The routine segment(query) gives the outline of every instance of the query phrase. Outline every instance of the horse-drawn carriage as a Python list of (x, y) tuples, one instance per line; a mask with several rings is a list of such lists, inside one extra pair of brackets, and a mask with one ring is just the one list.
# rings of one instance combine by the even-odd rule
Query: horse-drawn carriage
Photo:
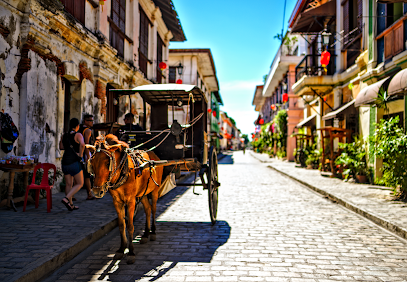
[[(144, 112), (150, 111), (149, 120), (143, 118), (142, 127), (147, 131), (121, 131), (121, 139), (132, 145), (127, 148), (122, 141), (114, 140), (113, 135), (107, 135), (105, 139), (97, 141), (94, 146), (87, 146), (93, 153), (87, 167), (94, 173), (95, 178), (93, 190), (96, 196), (102, 196), (109, 190), (113, 197), (114, 203), (119, 216), (119, 226), (121, 227), (122, 243), (121, 247), (117, 253), (122, 255), (127, 245), (127, 241), (125, 236), (124, 221), (120, 223), (120, 218), (124, 213), (124, 206), (128, 207), (127, 214), (132, 214), (133, 198), (140, 198), (146, 213), (146, 230), (143, 236), (144, 244), (152, 233), (150, 240), (155, 240), (155, 206), (158, 196), (158, 187), (162, 180), (172, 173), (184, 171), (194, 172), (196, 177), (198, 172), (201, 182), (193, 185), (202, 185), (204, 189), (208, 191), (210, 218), (213, 225), (216, 221), (218, 198), (218, 189), (220, 185), (218, 181), (217, 156), (215, 148), (209, 146), (208, 133), (210, 126), (207, 114), (208, 102), (202, 90), (194, 85), (172, 84), (155, 84), (142, 86), (126, 90), (109, 90), (118, 95), (130, 95), (138, 93), (143, 99)], [(133, 233), (132, 215), (127, 226), (130, 237)], [(136, 186), (139, 191), (132, 193), (130, 197), (123, 196)], [(177, 186), (191, 186), (191, 183), (177, 183)], [(152, 210), (153, 216), (153, 222), (150, 230), (150, 214)], [(133, 253), (133, 247), (130, 243), (130, 257)], [(145, 196), (150, 196), (151, 204)]]

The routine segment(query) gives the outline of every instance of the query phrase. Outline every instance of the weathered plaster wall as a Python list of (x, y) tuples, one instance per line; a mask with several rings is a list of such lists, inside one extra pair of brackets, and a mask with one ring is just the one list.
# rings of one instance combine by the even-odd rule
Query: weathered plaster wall
[(39, 55), (29, 50), (29, 58), (31, 61), (31, 69), (23, 75), (20, 88), (21, 90), (21, 101), (20, 114), (21, 120), (19, 124), (20, 131), (18, 155), (38, 155), (40, 162), (48, 162), (55, 163), (55, 148), (57, 141), (56, 131), (57, 131), (56, 115), (57, 111), (57, 68), (55, 63), (47, 60), (43, 60)]

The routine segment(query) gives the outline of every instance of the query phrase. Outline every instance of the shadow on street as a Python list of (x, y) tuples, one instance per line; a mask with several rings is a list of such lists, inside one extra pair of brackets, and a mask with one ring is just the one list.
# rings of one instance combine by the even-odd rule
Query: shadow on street
[(155, 281), (164, 275), (179, 263), (209, 263), (218, 248), (228, 241), (230, 234), (230, 227), (228, 223), (224, 221), (219, 221), (213, 226), (208, 222), (174, 222), (158, 221), (160, 227), (157, 231), (157, 241), (147, 243), (142, 245), (135, 242), (136, 263), (132, 265), (127, 265), (125, 257), (122, 261), (113, 259), (107, 266), (103, 267), (103, 273), (98, 275), (98, 280), (103, 280), (108, 278), (108, 281), (123, 281), (123, 277), (127, 277), (131, 276), (131, 280), (148, 279), (148, 281)]
[(218, 156), (218, 164), (223, 164), (221, 165), (225, 164), (227, 165), (228, 164), (232, 164), (234, 163), (233, 154), (232, 152), (226, 152), (222, 153), (222, 155)]

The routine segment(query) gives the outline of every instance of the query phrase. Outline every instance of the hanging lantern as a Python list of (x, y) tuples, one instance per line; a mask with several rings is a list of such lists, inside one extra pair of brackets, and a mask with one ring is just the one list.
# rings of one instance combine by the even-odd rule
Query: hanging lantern
[(182, 84), (184, 82), (180, 79), (179, 78), (176, 82), (176, 84)]
[(286, 93), (285, 92), (282, 96), (283, 103), (284, 103), (288, 102), (288, 94)]
[(260, 119), (259, 122), (260, 125), (263, 125), (264, 123), (264, 119)]
[(323, 51), (321, 54), (321, 57), (320, 62), (323, 68), (326, 70), (326, 66), (329, 64), (330, 60), (330, 58), (331, 54), (327, 51)]
[(212, 112), (212, 109), (208, 109), (207, 112), (210, 113)]
[(167, 68), (167, 64), (164, 62), (160, 62), (159, 64), (159, 68), (162, 70), (166, 69)]
[(271, 107), (271, 110), (275, 111), (276, 109), (276, 108), (275, 104), (273, 104), (269, 107)]
[(212, 113), (215, 118), (216, 116), (216, 111), (213, 111)]
[(255, 135), (256, 134), (252, 134), (252, 139), (254, 139)]

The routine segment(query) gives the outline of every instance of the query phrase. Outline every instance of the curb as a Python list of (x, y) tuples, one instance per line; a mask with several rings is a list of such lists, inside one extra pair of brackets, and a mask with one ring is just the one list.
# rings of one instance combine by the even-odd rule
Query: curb
[(371, 213), (348, 202), (334, 195), (316, 187), (311, 185), (308, 183), (292, 176), (282, 171), (277, 169), (270, 165), (268, 167), (281, 174), (297, 182), (318, 193), (324, 196), (333, 202), (339, 204), (356, 213), (360, 215), (391, 232), (396, 234), (404, 239), (407, 239), (407, 230), (404, 229), (387, 220), (381, 218), (372, 214)]
[[(44, 258), (45, 261), (32, 263), (32, 269), (9, 277), (10, 281), (19, 282), (27, 282), (38, 281), (45, 278), (59, 268), (92, 245), (118, 226), (118, 222), (117, 217), (101, 227), (94, 232), (84, 235), (80, 240), (60, 253), (55, 253), (53, 257), (49, 258)], [(142, 205), (137, 205), (134, 218), (135, 220), (140, 216), (139, 212), (144, 210)], [(176, 181), (181, 181), (193, 174), (193, 172), (180, 176), (180, 178)]]

